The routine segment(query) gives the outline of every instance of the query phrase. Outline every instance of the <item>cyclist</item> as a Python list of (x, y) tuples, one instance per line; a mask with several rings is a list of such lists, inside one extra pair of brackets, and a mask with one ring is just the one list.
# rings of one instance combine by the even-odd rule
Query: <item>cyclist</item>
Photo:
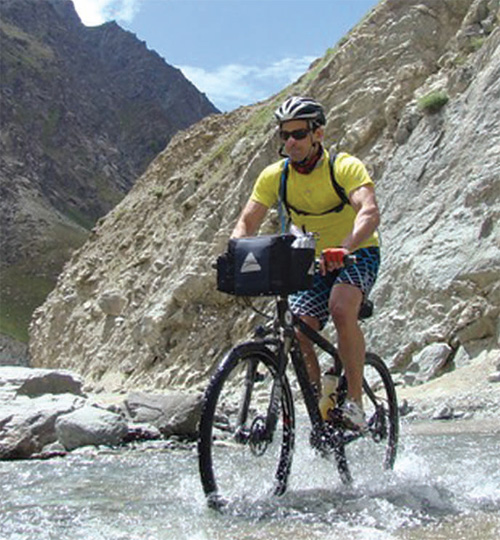
[[(333, 177), (344, 190), (348, 204), (344, 204), (332, 178), (329, 152), (323, 148), (324, 129), (326, 118), (322, 105), (309, 97), (294, 96), (287, 99), (275, 112), (282, 144), (280, 155), (288, 157), (285, 204), (293, 229), (316, 233), (317, 239), (316, 255), (320, 258), (320, 267), (311, 290), (298, 292), (290, 297), (290, 304), (293, 311), (316, 330), (322, 329), (331, 315), (337, 331), (339, 352), (348, 382), (348, 395), (342, 410), (344, 422), (363, 430), (366, 426), (361, 400), (365, 345), (364, 337), (358, 322), (358, 313), (363, 300), (367, 297), (376, 279), (380, 260), (378, 235), (376, 231), (380, 218), (373, 182), (361, 160), (346, 153), (337, 154), (333, 163)], [(239, 238), (256, 234), (269, 208), (279, 202), (282, 189), (285, 160), (281, 160), (266, 167), (258, 177), (251, 195), (240, 216), (232, 233), (232, 238)], [(299, 332), (298, 337), (310, 380), (319, 393), (321, 389), (321, 375), (318, 360), (310, 340)], [(355, 265), (345, 267), (342, 261), (346, 254), (356, 255)], [(335, 270), (339, 272), (336, 276), (330, 273)]]

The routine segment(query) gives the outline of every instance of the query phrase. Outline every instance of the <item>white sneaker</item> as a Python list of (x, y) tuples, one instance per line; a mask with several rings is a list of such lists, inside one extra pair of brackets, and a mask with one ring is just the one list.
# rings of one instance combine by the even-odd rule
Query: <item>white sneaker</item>
[(364, 412), (361, 406), (355, 401), (350, 399), (346, 399), (341, 408), (342, 418), (347, 427), (361, 431), (366, 431), (368, 428)]

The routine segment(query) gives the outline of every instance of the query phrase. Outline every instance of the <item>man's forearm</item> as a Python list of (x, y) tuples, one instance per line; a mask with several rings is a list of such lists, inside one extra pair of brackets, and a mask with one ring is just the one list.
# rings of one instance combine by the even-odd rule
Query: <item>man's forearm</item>
[(380, 221), (379, 213), (377, 207), (364, 210), (362, 209), (356, 216), (352, 232), (346, 237), (342, 243), (342, 247), (346, 248), (351, 252), (357, 249), (357, 248), (362, 242), (366, 240), (374, 233), (378, 226)]
[(246, 205), (241, 214), (231, 235), (231, 238), (240, 238), (255, 235), (257, 232), (267, 212), (267, 207), (254, 201), (250, 200)]

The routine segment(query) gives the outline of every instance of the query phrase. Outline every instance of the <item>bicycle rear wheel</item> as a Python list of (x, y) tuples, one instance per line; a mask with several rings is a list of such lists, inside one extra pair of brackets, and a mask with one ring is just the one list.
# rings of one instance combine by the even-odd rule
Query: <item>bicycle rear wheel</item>
[(286, 377), (282, 377), (280, 402), (277, 408), (278, 420), (274, 430), (272, 440), (264, 440), (267, 413), (277, 372), (276, 355), (262, 343), (250, 342), (234, 348), (220, 365), (210, 382), (205, 394), (199, 429), (198, 452), (201, 481), (210, 506), (220, 508), (228, 502), (241, 498), (256, 498), (270, 492), (279, 496), (285, 492), (290, 469), (294, 444), (294, 411), (291, 391)]
[(381, 471), (393, 468), (396, 458), (399, 433), (399, 416), (396, 393), (393, 381), (387, 366), (378, 356), (372, 353), (366, 353), (363, 386), (363, 405), (369, 430), (364, 435), (346, 430), (343, 435), (344, 444), (337, 448), (337, 464), (342, 481), (348, 483), (357, 475), (377, 474)]

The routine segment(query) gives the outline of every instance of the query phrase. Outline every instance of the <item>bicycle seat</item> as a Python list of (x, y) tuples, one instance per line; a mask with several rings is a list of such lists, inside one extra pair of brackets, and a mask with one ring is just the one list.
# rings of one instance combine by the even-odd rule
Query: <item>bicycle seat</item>
[(373, 314), (374, 309), (374, 305), (372, 301), (370, 300), (366, 300), (361, 304), (360, 309), (358, 315), (358, 319), (363, 320), (368, 318), (372, 316)]

